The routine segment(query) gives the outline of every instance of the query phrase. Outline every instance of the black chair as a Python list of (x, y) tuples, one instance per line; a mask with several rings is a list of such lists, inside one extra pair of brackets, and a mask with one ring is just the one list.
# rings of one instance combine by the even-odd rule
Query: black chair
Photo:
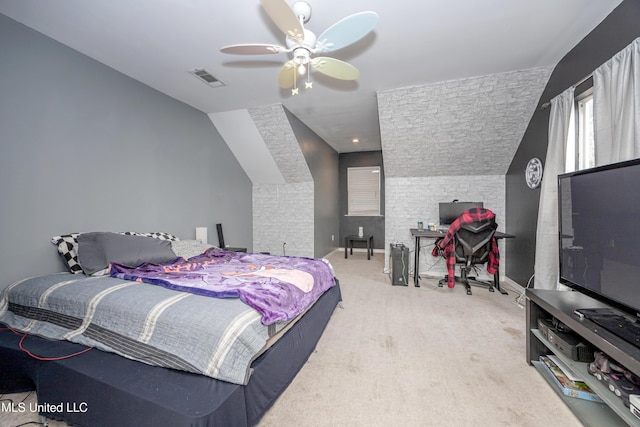
[(216, 226), (219, 243), (219, 248), (235, 252), (247, 252), (247, 248), (226, 246), (224, 240), (224, 238), (222, 228), (222, 223), (217, 223)]
[[(499, 286), (497, 271), (493, 276), (493, 282), (480, 281), (474, 276), (468, 276), (471, 270), (476, 270), (478, 265), (487, 263), (492, 250), (493, 238), (497, 228), (495, 218), (485, 220), (481, 220), (463, 224), (460, 227), (454, 234), (456, 265), (460, 265), (460, 277), (456, 276), (455, 281), (465, 285), (467, 294), (471, 296), (471, 285), (486, 288), (491, 292), (494, 292), (494, 288)], [(448, 275), (439, 281), (438, 286), (441, 287), (448, 282)]]
[(218, 247), (224, 249), (225, 247), (224, 237), (223, 236), (222, 225), (221, 223), (217, 223), (216, 226), (219, 243)]

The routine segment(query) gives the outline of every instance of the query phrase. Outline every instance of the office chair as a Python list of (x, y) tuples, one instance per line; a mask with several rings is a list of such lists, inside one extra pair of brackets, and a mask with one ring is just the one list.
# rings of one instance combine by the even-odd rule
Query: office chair
[[(460, 277), (454, 276), (455, 282), (464, 284), (468, 295), (472, 295), (471, 285), (486, 288), (491, 292), (494, 292), (494, 287), (499, 287), (497, 279), (497, 266), (493, 276), (493, 281), (489, 282), (481, 281), (469, 275), (472, 269), (476, 270), (478, 264), (484, 264), (490, 261), (490, 257), (495, 257), (496, 252), (492, 253), (493, 250), (497, 251), (497, 244), (494, 237), (497, 227), (494, 215), (489, 218), (460, 223), (458, 228), (454, 234), (454, 252), (456, 265), (460, 265)], [(438, 286), (443, 287), (448, 282), (449, 276), (447, 275), (439, 281)], [(446, 257), (443, 249), (440, 247), (439, 254)]]

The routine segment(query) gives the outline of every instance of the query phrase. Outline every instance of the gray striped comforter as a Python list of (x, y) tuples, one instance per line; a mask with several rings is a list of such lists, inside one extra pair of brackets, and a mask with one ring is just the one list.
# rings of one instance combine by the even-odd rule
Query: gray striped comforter
[(117, 279), (108, 276), (92, 277), (62, 273), (22, 280), (6, 287), (0, 295), (0, 322), (17, 330), (56, 340), (63, 339), (111, 352), (149, 364), (192, 372), (239, 384), (246, 384), (251, 373), (250, 364), (263, 348), (269, 338), (287, 324), (282, 322), (266, 326), (261, 323), (261, 314), (238, 299), (218, 299), (166, 289), (160, 286)]

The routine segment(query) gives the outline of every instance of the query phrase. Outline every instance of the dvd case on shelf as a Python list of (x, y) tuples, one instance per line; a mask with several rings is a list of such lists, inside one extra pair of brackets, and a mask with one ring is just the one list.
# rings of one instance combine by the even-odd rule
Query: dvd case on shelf
[(542, 366), (549, 372), (564, 395), (568, 396), (596, 402), (603, 402), (601, 398), (595, 393), (583, 382), (570, 380), (566, 374), (547, 356), (540, 356), (539, 358), (542, 363)]

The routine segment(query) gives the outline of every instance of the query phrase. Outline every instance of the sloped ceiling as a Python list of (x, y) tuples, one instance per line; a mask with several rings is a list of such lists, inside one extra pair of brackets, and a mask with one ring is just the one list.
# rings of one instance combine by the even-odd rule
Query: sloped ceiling
[(314, 182), (308, 166), (289, 121), (286, 116), (286, 112), (281, 104), (275, 104), (270, 106), (256, 107), (248, 110), (259, 131), (265, 144), (272, 155), (282, 174), (286, 183)]
[[(283, 44), (284, 38), (256, 0), (227, 2), (206, 0), (0, 0), (0, 12), (139, 81), (206, 113), (219, 113), (281, 103), (311, 129), (339, 152), (379, 150), (381, 145), (376, 93), (393, 89), (554, 65), (619, 4), (621, 0), (459, 0), (455, 1), (429, 0), (309, 0), (313, 13), (306, 27), (318, 34), (345, 16), (366, 10), (378, 12), (379, 20), (374, 31), (358, 42), (335, 53), (335, 57), (353, 64), (362, 72), (358, 81), (340, 81), (313, 75), (314, 88), (294, 97), (289, 90), (280, 90), (277, 83), (280, 67), (288, 58), (286, 54), (251, 57), (225, 55), (218, 50), (222, 46), (241, 43), (262, 43)], [(211, 88), (188, 73), (195, 68), (205, 68), (227, 85), (220, 88)], [(360, 144), (351, 143), (352, 137), (360, 137)]]
[(214, 113), (207, 114), (222, 137), (227, 143), (234, 155), (245, 171), (253, 184), (285, 184), (285, 179), (277, 163), (265, 142), (251, 115), (247, 109), (226, 112)]
[(506, 173), (512, 158), (524, 133), (552, 70), (552, 66), (535, 69), (448, 81), (379, 92), (380, 124), (386, 177), (405, 177), (467, 175), (502, 175)]

